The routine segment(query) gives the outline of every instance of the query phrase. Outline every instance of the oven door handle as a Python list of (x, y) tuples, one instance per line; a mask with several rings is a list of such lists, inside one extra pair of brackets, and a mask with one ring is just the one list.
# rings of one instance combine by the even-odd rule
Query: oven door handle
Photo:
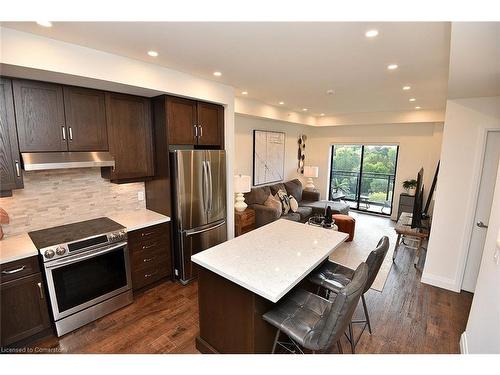
[(87, 259), (100, 255), (110, 252), (119, 248), (127, 245), (127, 242), (121, 242), (115, 245), (109, 246), (101, 250), (96, 250), (91, 253), (87, 253), (84, 255), (80, 255), (72, 257), (69, 259), (57, 260), (50, 264), (45, 264), (45, 268), (49, 269), (56, 268), (67, 265), (71, 264)]

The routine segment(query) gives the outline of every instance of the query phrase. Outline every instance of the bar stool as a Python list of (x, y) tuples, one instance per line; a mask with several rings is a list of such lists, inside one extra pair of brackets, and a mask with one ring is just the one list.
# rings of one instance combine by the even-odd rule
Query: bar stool
[[(351, 321), (348, 328), (349, 334), (348, 338), (351, 345), (351, 350), (354, 355), (355, 347), (367, 326), (370, 334), (372, 334), (372, 330), (367, 307), (364, 295), (371, 287), (378, 273), (383, 262), (389, 247), (389, 240), (387, 236), (383, 236), (379, 241), (376, 248), (371, 251), (366, 261), (368, 268), (368, 278), (361, 297), (365, 316), (364, 320)], [(336, 294), (347, 285), (354, 276), (355, 272), (353, 270), (338, 264), (331, 261), (327, 261), (309, 276), (309, 280), (318, 286), (318, 295), (324, 287), (326, 294), (328, 299), (331, 291)], [(353, 338), (353, 324), (363, 324), (362, 330), (357, 339)]]
[[(296, 349), (303, 354), (301, 347), (310, 350), (314, 353), (324, 351), (332, 346), (336, 341), (340, 353), (342, 353), (342, 347), (339, 340), (351, 321), (355, 309), (363, 292), (368, 276), (368, 267), (365, 263), (361, 263), (353, 274), (352, 280), (342, 288), (338, 292), (332, 301), (323, 298), (313, 293), (300, 289), (292, 292), (286, 296), (271, 310), (263, 315), (263, 319), (278, 329), (277, 330), (272, 350), (274, 354), (278, 345), (291, 353), (296, 353)], [(282, 332), (291, 341), (285, 342), (278, 340)]]

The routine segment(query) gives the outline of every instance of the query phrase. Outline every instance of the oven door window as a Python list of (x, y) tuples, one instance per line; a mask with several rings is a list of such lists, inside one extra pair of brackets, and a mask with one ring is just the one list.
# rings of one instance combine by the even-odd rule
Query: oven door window
[(127, 285), (126, 267), (123, 247), (114, 251), (90, 258), (52, 270), (52, 275), (58, 308), (60, 313), (74, 307), (90, 301)]

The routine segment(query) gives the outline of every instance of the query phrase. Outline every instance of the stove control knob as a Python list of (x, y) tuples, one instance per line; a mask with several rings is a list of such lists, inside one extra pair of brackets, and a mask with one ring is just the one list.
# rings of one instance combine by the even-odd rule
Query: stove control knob
[(50, 259), (54, 257), (55, 253), (54, 250), (50, 249), (49, 249), (44, 252), (45, 259), (46, 258)]
[(56, 249), (56, 254), (60, 256), (64, 255), (66, 253), (66, 249), (64, 247), (60, 246)]

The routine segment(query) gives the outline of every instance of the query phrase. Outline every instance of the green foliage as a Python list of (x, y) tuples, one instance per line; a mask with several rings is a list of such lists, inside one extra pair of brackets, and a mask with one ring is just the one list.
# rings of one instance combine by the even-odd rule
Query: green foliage
[(346, 145), (344, 146), (337, 146), (334, 148), (335, 154), (334, 153), (333, 166), (334, 170), (349, 171), (358, 171), (360, 163), (361, 157), (361, 146), (356, 146)]
[(413, 188), (416, 188), (417, 184), (417, 181), (414, 179), (410, 179), (412, 180), (407, 180), (403, 181), (402, 185), (405, 190), (409, 190)]
[(387, 188), (387, 179), (373, 179), (370, 184), (370, 190), (373, 192), (385, 192)]
[(369, 195), (369, 201), (376, 202), (385, 202), (386, 198), (386, 193), (384, 192), (374, 192)]
[(334, 192), (341, 191), (345, 193), (349, 193), (350, 189), (350, 182), (348, 178), (345, 178), (341, 180), (337, 179), (339, 178), (334, 178), (332, 182), (332, 187)]

